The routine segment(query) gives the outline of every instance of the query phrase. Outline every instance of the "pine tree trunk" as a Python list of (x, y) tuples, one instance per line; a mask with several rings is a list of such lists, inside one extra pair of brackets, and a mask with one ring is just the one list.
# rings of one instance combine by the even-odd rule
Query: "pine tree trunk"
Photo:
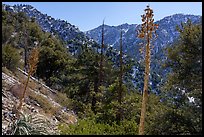
[(100, 93), (99, 88), (99, 86), (103, 85), (102, 84), (103, 71), (102, 73), (103, 69), (103, 56), (104, 42), (104, 22), (103, 20), (102, 31), (102, 41), (101, 48), (100, 59), (99, 70), (99, 74), (97, 78), (95, 79), (94, 84), (94, 92), (92, 100), (92, 110), (96, 115), (96, 106), (97, 100), (96, 96), (99, 91)]
[(24, 52), (24, 71), (27, 72), (27, 45), (25, 43)]
[(122, 61), (122, 29), (121, 31), (120, 46), (120, 68), (119, 83), (119, 93), (118, 100), (119, 104), (118, 117), (117, 119), (119, 119), (116, 121), (120, 122), (122, 117), (122, 113), (121, 115), (122, 111), (122, 107), (121, 109), (122, 105), (121, 107), (122, 103), (122, 75), (123, 77), (122, 63), (123, 59)]
[(103, 67), (103, 56), (104, 42), (104, 23), (103, 21), (102, 32), (102, 39), (101, 48), (100, 61), (100, 65), (99, 78), (99, 85), (100, 87), (102, 83), (102, 79), (103, 75), (102, 77), (103, 73), (102, 75)]
[(25, 55), (24, 58), (24, 68), (25, 70), (23, 71), (28, 72), (28, 64), (27, 59), (28, 61), (27, 57), (28, 51), (28, 31), (26, 30), (27, 28), (25, 24), (25, 26), (24, 30), (25, 28), (24, 33), (25, 37), (24, 50)]
[(96, 115), (96, 95), (98, 91), (98, 78), (95, 78), (94, 83), (94, 93), (92, 99), (92, 110)]

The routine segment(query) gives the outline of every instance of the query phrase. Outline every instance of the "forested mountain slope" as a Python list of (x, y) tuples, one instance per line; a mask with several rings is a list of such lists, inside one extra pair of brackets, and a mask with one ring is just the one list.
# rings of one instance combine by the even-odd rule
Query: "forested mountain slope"
[[(110, 26), (104, 24), (97, 29), (93, 30), (93, 36), (94, 40), (84, 34), (90, 35), (92, 31), (83, 33), (74, 26), (64, 21), (55, 19), (47, 15), (42, 13), (33, 7), (28, 5), (20, 5), (14, 6), (2, 5), (2, 106), (2, 134), (50, 134), (71, 135), (75, 134), (84, 135), (94, 135), (98, 134), (109, 135), (138, 135), (143, 94), (145, 65), (144, 60), (144, 54), (139, 53), (139, 48), (142, 40), (137, 38), (137, 30), (141, 25), (131, 25), (125, 24), (116, 27)], [(176, 14), (155, 22), (159, 24), (158, 37), (156, 41), (151, 43), (154, 47), (151, 58), (151, 68), (149, 76), (145, 74), (150, 78), (149, 83), (146, 83), (148, 99), (146, 103), (146, 113), (144, 135), (198, 135), (202, 134), (202, 27), (202, 21), (200, 16)], [(119, 29), (123, 26), (122, 35)], [(180, 26), (175, 30), (176, 25)], [(23, 114), (19, 116), (19, 112)], [(188, 18), (192, 19), (187, 21)]]

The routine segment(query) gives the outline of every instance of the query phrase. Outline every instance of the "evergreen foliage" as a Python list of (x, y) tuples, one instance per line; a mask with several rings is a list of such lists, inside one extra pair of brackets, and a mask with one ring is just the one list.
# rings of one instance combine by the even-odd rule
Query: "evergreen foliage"
[(13, 47), (10, 45), (3, 45), (2, 48), (2, 66), (4, 66), (11, 70), (15, 70), (18, 65), (19, 65), (20, 61), (20, 55), (17, 49)]
[[(62, 122), (58, 127), (63, 135), (99, 135), (133, 135), (138, 134), (140, 119), (142, 101), (141, 88), (144, 84), (143, 79), (144, 75), (138, 72), (145, 72), (144, 64), (137, 62), (124, 54), (122, 56), (106, 45), (102, 43), (104, 50), (102, 55), (97, 51), (101, 50), (99, 44), (86, 42), (79, 42), (82, 38), (78, 37), (67, 42), (60, 40), (58, 36), (43, 31), (35, 21), (36, 20), (28, 18), (24, 13), (13, 13), (2, 10), (2, 65), (12, 70), (20, 66), (19, 62), (23, 60), (23, 63), (28, 62), (27, 58), (31, 55), (31, 51), (37, 46), (39, 51), (39, 60), (34, 77), (41, 79), (50, 87), (58, 90), (56, 95), (59, 103), (76, 112), (79, 121), (73, 125), (68, 125)], [(167, 62), (163, 65), (170, 70), (167, 80), (163, 82), (163, 86), (156, 83), (161, 79), (155, 72), (151, 72), (150, 78), (154, 79), (155, 83), (153, 86), (158, 86), (161, 93), (156, 95), (152, 93), (150, 86), (145, 88), (148, 90), (148, 97), (146, 109), (145, 128), (144, 135), (198, 135), (202, 134), (202, 40), (202, 25), (193, 25), (189, 20), (186, 24), (182, 23), (180, 28), (177, 26), (180, 36), (178, 40), (167, 48)], [(33, 124), (32, 118), (25, 116), (21, 116), (19, 120), (14, 123), (13, 128), (16, 134), (55, 134), (53, 133), (47, 133), (46, 125), (39, 126), (38, 124)], [(47, 107), (47, 112), (52, 111), (52, 106), (43, 99), (36, 95), (39, 101), (40, 106)], [(133, 71), (139, 71), (133, 76)], [(66, 95), (70, 100), (64, 100)], [(120, 121), (117, 117), (120, 112)], [(70, 51), (76, 51), (73, 55)], [(101, 56), (103, 61), (101, 68)], [(191, 103), (189, 98), (194, 99)], [(103, 75), (100, 79), (100, 73)], [(141, 33), (141, 37), (145, 36)]]
[[(193, 25), (189, 19), (186, 24), (182, 23), (181, 28), (177, 27), (177, 29), (180, 33), (180, 37), (176, 43), (167, 49), (168, 53), (168, 59), (165, 66), (171, 68), (171, 73), (169, 73), (168, 78), (165, 84), (162, 88), (166, 95), (166, 101), (168, 105), (169, 111), (165, 117), (167, 119), (171, 117), (177, 117), (178, 121), (174, 124), (177, 128), (174, 132), (172, 128), (168, 128), (164, 133), (168, 134), (171, 132), (177, 134), (201, 134), (202, 132), (202, 73), (202, 25)], [(190, 101), (189, 97), (194, 99), (194, 101)]]

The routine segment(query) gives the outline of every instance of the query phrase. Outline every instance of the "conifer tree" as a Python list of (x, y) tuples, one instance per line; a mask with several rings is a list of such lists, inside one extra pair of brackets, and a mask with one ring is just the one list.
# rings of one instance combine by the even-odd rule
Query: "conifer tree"
[(92, 100), (92, 109), (95, 114), (96, 112), (96, 104), (97, 100), (96, 95), (99, 91), (99, 86), (103, 85), (102, 84), (103, 70), (103, 58), (104, 42), (104, 21), (103, 19), (102, 32), (102, 37), (101, 48), (100, 52), (101, 50), (100, 57), (99, 71), (99, 75), (97, 79), (97, 76), (94, 81), (94, 92)]
[(154, 21), (153, 16), (154, 16), (153, 11), (148, 5), (147, 8), (143, 11), (145, 11), (145, 14), (141, 15), (142, 19), (142, 27), (139, 33), (138, 37), (144, 39), (146, 39), (147, 42), (145, 52), (145, 71), (144, 80), (143, 95), (142, 104), (140, 120), (139, 129), (139, 135), (143, 135), (144, 133), (144, 126), (146, 110), (146, 106), (148, 97), (148, 83), (150, 71), (150, 41), (152, 38), (152, 32), (156, 32), (155, 31), (158, 27), (158, 25), (157, 24), (153, 24)]
[(122, 65), (123, 61), (122, 56), (123, 56), (122, 51), (123, 50), (122, 47), (122, 31), (121, 29), (120, 40), (120, 67), (119, 82), (119, 92), (118, 90), (119, 94), (118, 99), (119, 105), (118, 120), (121, 121), (122, 113), (121, 115), (122, 112), (121, 111), (122, 97), (122, 85), (123, 71), (123, 63)]
[(18, 50), (9, 44), (10, 45), (3, 45), (2, 48), (2, 66), (4, 66), (11, 70), (15, 70), (18, 65), (19, 65), (20, 61), (19, 62), (20, 58), (20, 53), (19, 55)]
[(102, 38), (101, 47), (100, 60), (100, 64), (99, 77), (99, 86), (101, 86), (102, 82), (103, 73), (102, 75), (103, 71), (103, 57), (104, 43), (104, 21), (103, 19), (102, 32)]

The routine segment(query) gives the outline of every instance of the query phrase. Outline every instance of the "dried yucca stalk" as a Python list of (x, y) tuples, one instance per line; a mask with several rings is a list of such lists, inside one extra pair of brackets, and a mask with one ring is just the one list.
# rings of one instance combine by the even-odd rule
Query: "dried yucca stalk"
[[(30, 77), (31, 76), (34, 74), (37, 68), (37, 64), (39, 59), (39, 50), (36, 46), (35, 48), (33, 48), (29, 57), (28, 62), (29, 68), (28, 75), (25, 85), (23, 93), (22, 97), (21, 95), (19, 106), (17, 108), (18, 111), (20, 111), (22, 106), (23, 101), (25, 97), (26, 89), (27, 88)], [(19, 117), (19, 112), (17, 112), (17, 117)]]
[(145, 65), (144, 82), (143, 95), (141, 111), (140, 121), (139, 128), (139, 135), (144, 135), (144, 127), (146, 111), (146, 108), (148, 96), (148, 85), (150, 70), (151, 51), (151, 47), (150, 43), (153, 38), (152, 32), (156, 34), (156, 30), (158, 29), (158, 24), (154, 24), (154, 22), (153, 15), (154, 17), (153, 11), (148, 5), (147, 8), (143, 11), (145, 11), (145, 14), (141, 15), (142, 19), (142, 26), (140, 31), (138, 37), (142, 39), (146, 39), (147, 43), (144, 49), (144, 44), (143, 46), (140, 50), (140, 52), (143, 52), (145, 48)]

